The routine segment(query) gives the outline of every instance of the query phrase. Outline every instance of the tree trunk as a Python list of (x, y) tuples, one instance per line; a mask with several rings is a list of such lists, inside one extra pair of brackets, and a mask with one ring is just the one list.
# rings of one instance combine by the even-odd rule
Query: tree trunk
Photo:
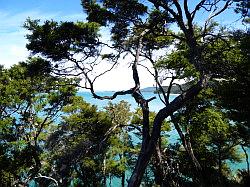
[(123, 172), (122, 175), (122, 182), (121, 180), (122, 187), (125, 187), (125, 172)]
[(103, 165), (103, 178), (104, 176), (103, 182), (104, 186), (108, 185), (106, 184), (107, 180), (106, 173), (106, 155), (104, 156)]
[[(155, 173), (154, 171), (155, 178), (155, 182), (157, 185), (161, 185), (162, 186), (164, 179), (164, 172), (162, 160), (162, 156), (159, 143), (158, 143), (156, 147), (155, 156), (156, 163), (155, 164)], [(160, 142), (160, 139), (159, 140)]]
[[(143, 175), (153, 153), (154, 153), (158, 139), (160, 138), (161, 127), (162, 123), (167, 117), (171, 115), (180, 108), (185, 105), (186, 102), (192, 99), (206, 86), (210, 76), (204, 75), (203, 75), (198, 83), (183, 94), (182, 94), (177, 97), (168, 105), (160, 110), (157, 114), (154, 120), (153, 127), (151, 135), (151, 137), (147, 138), (150, 140), (148, 141), (143, 141), (142, 144), (140, 152), (137, 160), (135, 168), (130, 178), (128, 185), (128, 187), (137, 187), (140, 185)], [(145, 143), (148, 142), (147, 144)]]
[[(173, 115), (171, 115), (171, 118), (176, 130), (177, 130), (178, 134), (181, 139), (182, 144), (184, 147), (193, 164), (195, 168), (198, 172), (202, 171), (202, 168), (200, 164), (195, 156), (193, 152), (192, 146), (189, 138), (186, 138), (177, 122), (175, 120)], [(189, 136), (189, 133), (188, 134)]]
[[(121, 183), (122, 187), (125, 187), (125, 170), (122, 174), (121, 179)], [(124, 152), (121, 154), (119, 154), (120, 160), (124, 158)]]
[(139, 156), (137, 160), (136, 166), (130, 178), (128, 185), (128, 187), (139, 187), (140, 184), (144, 173), (146, 168), (148, 164), (150, 159), (153, 152), (145, 151), (144, 152), (140, 152)]
[(222, 157), (221, 150), (221, 146), (218, 146), (218, 163), (219, 177), (219, 183), (222, 184), (223, 184), (224, 180), (223, 182), (222, 171)]
[(246, 150), (242, 144), (241, 147), (244, 152), (246, 160), (247, 168), (247, 172), (250, 177), (250, 168), (248, 158), (248, 154)]
[[(171, 118), (175, 128), (177, 131), (185, 150), (189, 157), (195, 169), (197, 177), (196, 180), (198, 181), (196, 181), (200, 186), (204, 185), (205, 179), (204, 181), (204, 176), (202, 168), (199, 162), (195, 156), (193, 150), (192, 145), (190, 139), (189, 131), (187, 131), (187, 136), (184, 135), (178, 123), (173, 115), (171, 115)], [(186, 137), (189, 136), (188, 138)]]

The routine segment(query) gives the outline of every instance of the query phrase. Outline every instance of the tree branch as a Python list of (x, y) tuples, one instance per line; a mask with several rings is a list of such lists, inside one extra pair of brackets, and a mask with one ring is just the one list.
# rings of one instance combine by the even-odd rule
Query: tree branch
[(195, 8), (191, 13), (191, 19), (193, 20), (197, 11), (202, 7), (206, 0), (203, 0), (201, 1), (197, 4)]
[(56, 181), (54, 178), (46, 176), (44, 176), (40, 174), (39, 175), (38, 177), (34, 177), (35, 179), (42, 178), (48, 179), (53, 181), (56, 185), (57, 187), (58, 185), (57, 179)]

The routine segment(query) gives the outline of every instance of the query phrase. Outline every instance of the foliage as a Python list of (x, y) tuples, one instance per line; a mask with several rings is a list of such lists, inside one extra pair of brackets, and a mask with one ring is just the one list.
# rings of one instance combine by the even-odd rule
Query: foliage
[(46, 159), (49, 164), (46, 172), (52, 172), (55, 178), (62, 181), (62, 185), (69, 185), (72, 177), (80, 179), (84, 185), (88, 184), (97, 185), (101, 185), (103, 176), (102, 170), (104, 157), (108, 147), (107, 141), (102, 141), (105, 137), (105, 133), (108, 131), (112, 124), (107, 115), (103, 112), (98, 112), (96, 106), (93, 106), (83, 101), (81, 97), (74, 97), (72, 104), (68, 105), (63, 108), (64, 116), (58, 127), (54, 132), (52, 131), (47, 140), (46, 146), (48, 149), (50, 157)]
[[(0, 85), (1, 89), (0, 117), (1, 153), (1, 173), (10, 173), (15, 180), (23, 181), (37, 174), (37, 173), (41, 167), (40, 155), (42, 151), (41, 145), (44, 143), (48, 126), (55, 122), (60, 115), (61, 108), (71, 102), (71, 96), (76, 93), (75, 87), (69, 85), (77, 82), (74, 80), (53, 77), (46, 71), (49, 67), (44, 66), (44, 71), (35, 74), (32, 67), (42, 61), (45, 65), (47, 63), (37, 57), (13, 66), (11, 69), (1, 69)], [(61, 84), (65, 85), (62, 87), (59, 85)]]
[(46, 21), (43, 26), (38, 25), (39, 20), (33, 20), (28, 19), (24, 26), (26, 28), (30, 31), (34, 33), (34, 35), (28, 35), (27, 38), (28, 40), (35, 41), (27, 45), (27, 49), (32, 49), (34, 54), (40, 52), (40, 46), (43, 46), (42, 54), (46, 55), (50, 58), (55, 61), (64, 60), (69, 60), (72, 56), (77, 54), (82, 53), (87, 56), (96, 53), (96, 45), (98, 45), (98, 35), (97, 33), (99, 29), (99, 25), (95, 23), (87, 23), (79, 22), (75, 23), (71, 22), (66, 22), (58, 23), (54, 21)]
[[(46, 21), (42, 24), (37, 20), (28, 19), (24, 26), (29, 30), (27, 47), (33, 54), (40, 55), (44, 59), (34, 66), (61, 77), (74, 76), (80, 79), (84, 79), (83, 84), (73, 84), (90, 90), (94, 98), (101, 99), (113, 99), (120, 95), (131, 94), (140, 107), (134, 114), (129, 128), (127, 128), (130, 118), (128, 107), (125, 103), (111, 104), (103, 112), (75, 97), (72, 105), (64, 106), (63, 113), (67, 114), (56, 130), (52, 130), (47, 146), (53, 153), (47, 169), (55, 178), (62, 179), (62, 184), (67, 185), (70, 181), (70, 176), (80, 178), (83, 183), (88, 183), (94, 186), (104, 184), (108, 174), (118, 176), (124, 181), (124, 174), (130, 160), (127, 158), (137, 151), (139, 155), (129, 182), (128, 186), (139, 186), (150, 161), (153, 161), (155, 178), (155, 183), (160, 185), (177, 186), (185, 181), (193, 184), (204, 185), (217, 182), (204, 180), (206, 175), (211, 176), (218, 174), (218, 183), (225, 183), (229, 177), (225, 160), (231, 159), (238, 162), (235, 146), (240, 144), (249, 145), (243, 129), (247, 129), (249, 120), (247, 116), (239, 117), (241, 111), (245, 115), (248, 111), (248, 104), (239, 105), (248, 101), (249, 55), (247, 44), (249, 33), (243, 32), (232, 32), (219, 25), (214, 19), (232, 7), (246, 19), (249, 5), (247, 1), (227, 0), (210, 1), (202, 0), (191, 6), (187, 0), (179, 1), (173, 0), (151, 0), (145, 1), (131, 0), (127, 1), (123, 0), (117, 1), (103, 0), (99, 1), (82, 0), (82, 5), (87, 17), (88, 22), (64, 22)], [(99, 78), (116, 67), (127, 54), (131, 59), (132, 76), (135, 84), (124, 91), (117, 91), (111, 96), (102, 96), (95, 92), (94, 83)], [(138, 65), (148, 69), (154, 79), (162, 101), (165, 106), (155, 113), (149, 112), (149, 103), (156, 98), (145, 99), (140, 90), (141, 81)], [(161, 144), (161, 138), (169, 128), (169, 124), (164, 121), (170, 117), (179, 135), (183, 146), (189, 157), (188, 163), (187, 155), (178, 150), (167, 150), (165, 145)], [(58, 107), (59, 97), (60, 89), (56, 93), (50, 92), (47, 103), (43, 103), (33, 108), (37, 115), (41, 111), (48, 112), (47, 106), (53, 106), (52, 112)], [(171, 87), (179, 80), (188, 82), (191, 86), (183, 91), (172, 102), (170, 98)], [(131, 128), (137, 129), (141, 136), (140, 152), (133, 148), (130, 139)], [(235, 99), (224, 92), (234, 84), (242, 85), (242, 94), (237, 95), (237, 99), (227, 103), (226, 99)], [(108, 43), (103, 42), (100, 33), (100, 27), (106, 27), (110, 37)], [(111, 62), (108, 67), (101, 72), (95, 72), (94, 68), (103, 62)], [(24, 94), (25, 98), (32, 90), (19, 89), (19, 92)], [(176, 164), (170, 166), (174, 161), (182, 163), (184, 167), (179, 169)], [(200, 20), (198, 12), (202, 12), (207, 18)], [(163, 87), (165, 82), (170, 83), (166, 93)], [(151, 63), (152, 71), (146, 66), (145, 61)], [(103, 53), (102, 49), (112, 50), (109, 54)], [(7, 124), (11, 122), (12, 118), (5, 118)], [(189, 169), (194, 167), (196, 171), (188, 173)], [(169, 161), (168, 156), (173, 156), (173, 162)], [(61, 88), (65, 91), (70, 88), (66, 86)], [(11, 135), (12, 129), (7, 128)], [(40, 93), (33, 96), (40, 97)], [(172, 168), (177, 169), (171, 173)], [(17, 98), (14, 102), (20, 102)]]

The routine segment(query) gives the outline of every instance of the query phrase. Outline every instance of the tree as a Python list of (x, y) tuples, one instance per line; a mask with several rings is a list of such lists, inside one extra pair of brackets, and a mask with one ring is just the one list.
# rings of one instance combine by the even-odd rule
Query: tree
[(78, 96), (73, 99), (72, 104), (65, 106), (62, 110), (65, 114), (57, 129), (51, 132), (47, 140), (47, 146), (49, 158), (47, 159), (48, 167), (44, 172), (50, 173), (61, 182), (61, 185), (65, 186), (69, 185), (72, 179), (80, 179), (83, 186), (84, 185), (91, 185), (96, 186), (101, 185), (105, 185), (105, 173), (103, 170), (103, 162), (110, 143), (108, 142), (109, 138), (107, 133), (113, 126), (110, 119), (106, 113), (102, 111), (97, 111), (97, 107), (83, 101), (82, 97)]
[[(72, 75), (84, 78), (85, 83), (82, 87), (90, 90), (94, 98), (101, 99), (114, 99), (119, 95), (130, 94), (140, 106), (142, 110), (143, 116), (142, 144), (135, 168), (129, 182), (129, 186), (139, 186), (146, 168), (155, 149), (160, 136), (162, 122), (187, 103), (197, 96), (200, 91), (206, 87), (209, 80), (213, 78), (219, 78), (224, 77), (223, 71), (223, 66), (218, 63), (222, 58), (218, 58), (210, 55), (206, 52), (216, 41), (220, 40), (224, 41), (224, 33), (215, 29), (219, 27), (212, 20), (229, 9), (230, 6), (237, 5), (235, 1), (229, 0), (208, 1), (204, 0), (198, 1), (197, 4), (191, 7), (187, 0), (180, 1), (172, 0), (174, 1), (150, 0), (141, 2), (136, 0), (122, 1), (111, 1), (107, 0), (99, 1), (84, 1), (82, 3), (84, 10), (87, 14), (88, 23), (76, 22), (78, 23), (67, 22), (57, 23), (53, 21), (47, 21), (41, 26), (38, 21), (27, 20), (25, 27), (32, 32), (27, 37), (29, 41), (26, 47), (35, 54), (40, 54), (44, 58), (50, 61), (52, 65), (54, 73), (61, 76)], [(134, 59), (132, 66), (133, 78), (135, 85), (131, 88), (125, 91), (116, 92), (111, 96), (100, 96), (95, 92), (94, 85), (95, 81), (104, 74), (112, 70), (124, 54), (130, 54)], [(138, 68), (139, 65), (145, 66), (139, 62), (142, 59), (149, 61), (152, 65), (153, 71), (151, 72), (162, 95), (162, 100), (165, 104), (165, 107), (159, 110), (154, 119), (152, 131), (149, 130), (149, 103), (153, 98), (145, 99), (140, 90), (140, 82)], [(162, 50), (166, 51), (168, 46), (180, 46), (186, 50), (186, 64), (179, 64), (179, 69), (183, 70), (186, 66), (191, 67), (195, 70), (186, 75), (181, 77), (177, 76), (179, 72), (171, 69), (163, 72), (163, 77), (160, 76), (160, 72), (156, 65), (157, 59), (157, 51)], [(162, 80), (170, 80), (170, 88), (175, 80), (181, 79), (186, 79), (193, 80), (192, 84), (188, 90), (186, 90), (171, 102), (169, 100), (170, 89), (166, 94), (162, 88)], [(110, 32), (112, 43), (104, 43), (100, 38), (98, 31), (100, 27), (110, 27)], [(104, 61), (109, 61), (113, 62), (110, 67), (93, 77), (95, 66)], [(199, 11), (205, 11), (208, 17), (204, 20), (203, 25), (197, 28), (196, 23), (199, 16)], [(105, 47), (114, 49), (112, 53), (106, 54), (100, 50)], [(172, 22), (178, 26), (178, 30), (170, 30)], [(169, 71), (173, 75), (169, 77)]]
[[(1, 89), (0, 118), (1, 119), (0, 124), (1, 140), (0, 144), (1, 150), (1, 173), (9, 173), (12, 179), (10, 184), (15, 186), (14, 182), (27, 184), (27, 182), (38, 174), (42, 166), (40, 156), (43, 149), (42, 145), (45, 140), (45, 136), (48, 126), (56, 122), (57, 118), (60, 117), (60, 113), (61, 108), (71, 102), (71, 96), (75, 94), (76, 92), (75, 86), (69, 85), (78, 83), (73, 79), (55, 78), (49, 74), (49, 67), (47, 63), (41, 59), (37, 58), (33, 58), (14, 66), (9, 69), (1, 69), (0, 84)], [(44, 65), (40, 71), (36, 71), (33, 67), (42, 63)]]
[[(201, 171), (206, 178), (204, 178), (206, 184), (209, 185), (223, 185), (230, 180), (230, 170), (227, 163), (224, 161), (229, 160), (235, 162), (240, 162), (240, 157), (237, 146), (240, 144), (240, 139), (236, 136), (237, 132), (237, 127), (226, 117), (228, 117), (225, 111), (221, 110), (215, 106), (215, 99), (211, 89), (211, 88), (204, 93), (200, 94), (196, 100), (188, 105), (184, 108), (180, 110), (175, 114), (176, 120), (179, 123), (183, 130), (186, 138), (191, 142), (194, 154), (202, 167)], [(190, 172), (190, 166), (192, 169), (192, 165), (186, 161), (186, 152), (182, 152), (180, 162), (183, 162), (184, 167), (181, 168), (181, 172), (184, 176), (189, 175), (187, 176), (194, 179), (200, 175), (194, 172)], [(193, 102), (198, 102), (196, 104)]]
[(110, 137), (110, 145), (108, 150), (106, 154), (107, 155), (104, 161), (106, 165), (106, 172), (110, 174), (110, 178), (113, 175), (121, 178), (121, 186), (124, 187), (125, 183), (126, 172), (130, 169), (132, 162), (132, 158), (134, 154), (135, 150), (132, 141), (132, 133), (130, 128), (134, 129), (128, 124), (131, 118), (132, 112), (130, 112), (130, 106), (127, 102), (122, 100), (118, 104), (114, 104), (110, 102), (108, 104), (105, 108), (105, 110), (110, 118), (114, 126), (108, 133)]
[[(226, 110), (227, 114), (232, 121), (236, 124), (237, 128), (237, 134), (234, 136), (238, 136), (240, 140), (240, 144), (245, 154), (246, 162), (247, 166), (245, 179), (248, 180), (248, 186), (250, 177), (250, 169), (248, 158), (248, 154), (245, 147), (249, 147), (250, 126), (249, 111), (250, 106), (249, 105), (249, 89), (250, 77), (249, 72), (250, 68), (249, 61), (249, 47), (248, 43), (250, 38), (249, 31), (245, 32), (237, 30), (238, 31), (233, 32), (233, 35), (231, 39), (234, 43), (234, 47), (237, 50), (231, 55), (231, 59), (236, 58), (237, 62), (238, 63), (234, 63), (235, 71), (229, 75), (227, 80), (220, 81), (215, 91), (219, 98), (218, 101), (218, 105), (222, 106)], [(235, 55), (240, 54), (241, 55)]]
[[(152, 183), (155, 183), (158, 185), (166, 185), (167, 175), (169, 175), (165, 172), (164, 163), (163, 153), (167, 146), (168, 142), (168, 138), (167, 134), (171, 129), (170, 124), (168, 121), (164, 120), (161, 129), (161, 134), (155, 150), (146, 170), (146, 171), (150, 174), (144, 177), (149, 179), (148, 180), (150, 184), (151, 181), (151, 184), (147, 185), (152, 185)], [(136, 133), (135, 135), (140, 139), (140, 143), (138, 145), (140, 148), (142, 140), (143, 120), (143, 111), (139, 108), (137, 108), (132, 117), (131, 123), (137, 125), (139, 129)], [(155, 119), (156, 113), (154, 112), (149, 112), (149, 131), (152, 131), (153, 127), (154, 117)], [(169, 168), (167, 168), (167, 170), (172, 170)]]

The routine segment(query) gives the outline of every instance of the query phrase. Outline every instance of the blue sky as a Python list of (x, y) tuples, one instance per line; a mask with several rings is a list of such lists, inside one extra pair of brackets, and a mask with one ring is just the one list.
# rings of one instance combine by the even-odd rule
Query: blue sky
[(69, 14), (82, 13), (82, 9), (80, 5), (80, 0), (6, 0), (0, 0), (0, 10), (9, 11), (11, 11), (13, 14), (22, 12), (26, 10), (32, 10), (30, 9), (36, 10), (34, 9), (44, 12), (63, 12)]
[[(28, 33), (22, 26), (27, 18), (44, 20), (69, 21), (84, 21), (86, 17), (83, 12), (80, 0), (0, 0), (0, 64), (6, 66), (4, 67), (9, 67), (21, 61), (25, 61), (29, 55), (29, 53), (25, 47), (27, 41), (24, 36)], [(114, 71), (103, 77), (96, 82), (96, 90), (114, 90), (127, 89), (133, 87), (133, 82), (131, 74), (128, 63), (124, 63), (124, 64), (120, 66)], [(147, 81), (143, 86), (144, 87), (153, 85), (153, 78), (151, 81)], [(144, 69), (143, 76), (149, 75)], [(110, 77), (119, 77), (119, 79), (115, 78), (110, 80)], [(100, 67), (98, 71), (103, 70), (103, 67)], [(107, 81), (109, 84), (107, 85)]]
[[(28, 57), (29, 53), (26, 49), (25, 46), (27, 42), (25, 38), (27, 32), (22, 26), (27, 18), (45, 20), (70, 21), (77, 21), (75, 20), (83, 21), (85, 20), (85, 16), (83, 12), (80, 0), (0, 0), (0, 64), (2, 64), (6, 67), (9, 67), (14, 64), (24, 60)], [(113, 72), (102, 78), (97, 84), (97, 89), (100, 90), (108, 89), (109, 90), (116, 90), (125, 89), (133, 87), (133, 82), (131, 74), (128, 63), (123, 63), (123, 65), (119, 67)], [(219, 17), (218, 21), (225, 24), (237, 20), (237, 16), (230, 11), (226, 15)], [(152, 86), (154, 83), (153, 79), (149, 79), (149, 75), (144, 69), (140, 75), (142, 80), (146, 80), (140, 85), (143, 87)], [(201, 13), (196, 23), (202, 22), (201, 18), (206, 16), (205, 14)], [(237, 27), (237, 23), (234, 23), (230, 26)], [(197, 0), (192, 0), (192, 3), (199, 1)], [(117, 78), (110, 79), (110, 77), (119, 77)], [(109, 85), (104, 84), (109, 81)]]
[(41, 19), (42, 21), (47, 19), (62, 20), (73, 20), (71, 21), (80, 20), (84, 20), (84, 15), (82, 9), (80, 5), (80, 0), (0, 0), (0, 64), (4, 64), (7, 68), (13, 64), (26, 59), (28, 53), (25, 48), (26, 41), (25, 38), (26, 30), (21, 27), (29, 16), (32, 19)]
[[(25, 47), (27, 41), (24, 36), (28, 33), (22, 26), (27, 18), (44, 20), (69, 21), (84, 21), (86, 17), (83, 12), (80, 0), (0, 0), (0, 64), (6, 66), (4, 67), (9, 67), (21, 61), (25, 61), (29, 55), (29, 53)], [(133, 80), (131, 74), (130, 67), (128, 63), (124, 63), (115, 69), (116, 70), (104, 76), (97, 81), (95, 85), (96, 90), (119, 90), (128, 89), (134, 86)], [(152, 86), (154, 82), (153, 79), (148, 79), (147, 77), (147, 81), (142, 84), (142, 87)], [(142, 68), (142, 80), (144, 76), (145, 77), (150, 76), (146, 70)], [(97, 71), (101, 71), (105, 68), (105, 64), (97, 69)], [(117, 77), (111, 79), (110, 77)], [(109, 84), (107, 85), (107, 81)]]

